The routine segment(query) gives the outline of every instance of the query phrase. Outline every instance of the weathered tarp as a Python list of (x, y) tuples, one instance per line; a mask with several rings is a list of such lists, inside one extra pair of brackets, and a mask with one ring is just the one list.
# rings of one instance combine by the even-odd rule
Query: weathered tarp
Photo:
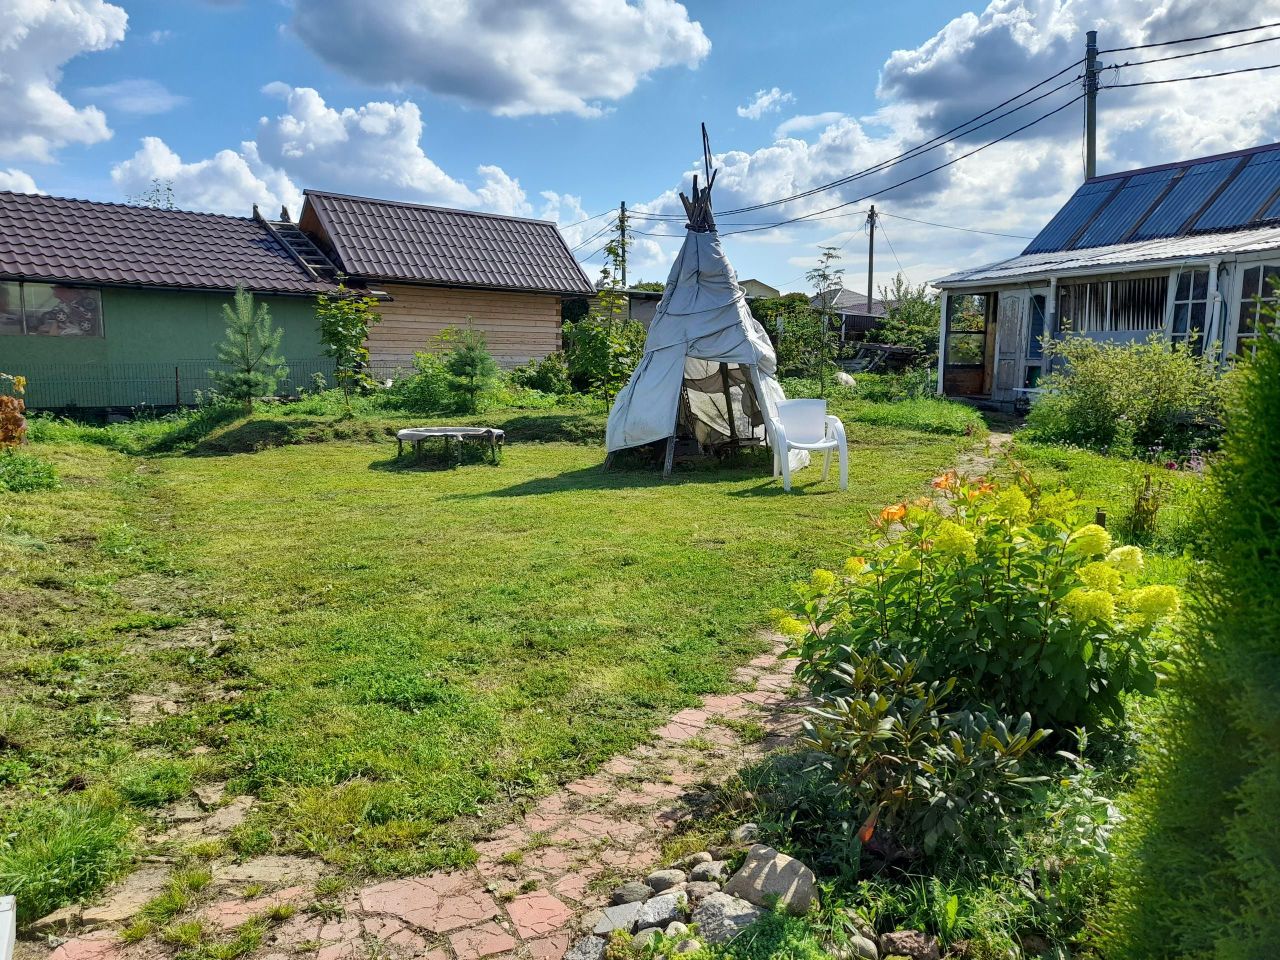
[[(677, 433), (692, 435), (705, 444), (736, 438), (768, 440), (768, 419), (776, 413), (776, 403), (786, 397), (776, 379), (776, 355), (767, 334), (751, 313), (715, 232), (689, 231), (671, 272), (648, 333), (643, 357), (616, 399), (608, 419), (606, 445), (609, 452), (665, 439)], [(807, 454), (792, 452), (797, 468), (807, 461)]]

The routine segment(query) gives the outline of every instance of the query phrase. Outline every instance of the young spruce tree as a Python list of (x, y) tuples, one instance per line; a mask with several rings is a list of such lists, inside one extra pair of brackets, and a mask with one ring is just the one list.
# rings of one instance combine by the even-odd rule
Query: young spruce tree
[(223, 313), (226, 324), (225, 340), (217, 347), (217, 359), (231, 369), (209, 371), (218, 391), (225, 396), (242, 401), (247, 409), (251, 411), (254, 398), (274, 393), (280, 380), (288, 376), (288, 369), (279, 353), (283, 330), (274, 326), (266, 304), (259, 304), (255, 312), (253, 295), (239, 285), (235, 293), (232, 304), (224, 304)]

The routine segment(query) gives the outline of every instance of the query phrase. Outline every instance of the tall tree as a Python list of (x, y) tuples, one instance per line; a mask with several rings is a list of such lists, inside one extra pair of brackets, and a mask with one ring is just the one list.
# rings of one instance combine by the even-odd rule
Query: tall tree
[(879, 296), (888, 309), (877, 336), (882, 342), (912, 348), (921, 355), (921, 363), (930, 363), (937, 357), (940, 325), (940, 310), (938, 297), (929, 293), (927, 285), (912, 286), (901, 273), (897, 273), (890, 284), (881, 288)]
[(626, 241), (622, 232), (605, 247), (606, 258), (596, 285), (597, 292), (588, 314), (581, 319), (564, 325), (566, 355), (571, 375), (579, 386), (598, 392), (607, 404), (624, 384), (643, 354), (645, 331), (643, 325), (631, 319), (627, 310), (628, 298), (621, 281), (621, 265), (625, 252)]
[(224, 304), (222, 309), (226, 327), (225, 340), (217, 347), (217, 359), (231, 369), (225, 370), (211, 370), (210, 374), (219, 392), (228, 397), (242, 401), (247, 410), (252, 410), (254, 398), (274, 393), (279, 381), (288, 376), (288, 369), (279, 353), (283, 330), (274, 326), (266, 304), (259, 304), (255, 310), (253, 295), (238, 285), (232, 304)]
[(844, 269), (838, 266), (841, 256), (838, 246), (822, 246), (817, 264), (805, 274), (815, 293), (815, 311), (819, 320), (809, 350), (812, 356), (812, 368), (819, 382), (819, 395), (825, 398), (829, 379), (834, 371), (835, 343), (831, 327), (834, 316), (834, 299), (842, 286)]

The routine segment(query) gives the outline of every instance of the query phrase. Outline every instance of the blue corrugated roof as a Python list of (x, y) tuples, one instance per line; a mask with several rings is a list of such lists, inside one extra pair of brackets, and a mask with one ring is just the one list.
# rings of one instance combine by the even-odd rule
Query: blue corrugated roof
[(1070, 250), (1183, 235), (1196, 232), (1229, 230), (1249, 227), (1280, 218), (1280, 143), (1254, 149), (1093, 178), (1082, 185), (1025, 250), (1024, 254)]

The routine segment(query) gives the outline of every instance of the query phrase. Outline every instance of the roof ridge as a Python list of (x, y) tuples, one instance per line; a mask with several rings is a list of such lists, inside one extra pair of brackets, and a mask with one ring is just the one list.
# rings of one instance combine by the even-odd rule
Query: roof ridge
[(188, 216), (225, 219), (255, 223), (253, 216), (241, 216), (207, 211), (189, 210), (182, 208), (166, 208), (149, 206), (120, 201), (108, 201), (62, 196), (40, 193), (27, 193), (19, 191), (0, 190), (0, 198), (8, 196), (39, 200), (57, 201), (64, 203), (140, 211), (150, 214), (177, 214)]
[(330, 197), (411, 209), (421, 209), (503, 220), (543, 224), (559, 227), (557, 221), (542, 218), (524, 217), (512, 214), (506, 214), (414, 202), (356, 195), (306, 188), (303, 192), (304, 196)]
[(1173, 168), (1189, 167), (1205, 163), (1236, 158), (1280, 149), (1280, 141), (1226, 152), (1114, 172), (1095, 176), (1084, 181), (1086, 184), (1160, 171)]

